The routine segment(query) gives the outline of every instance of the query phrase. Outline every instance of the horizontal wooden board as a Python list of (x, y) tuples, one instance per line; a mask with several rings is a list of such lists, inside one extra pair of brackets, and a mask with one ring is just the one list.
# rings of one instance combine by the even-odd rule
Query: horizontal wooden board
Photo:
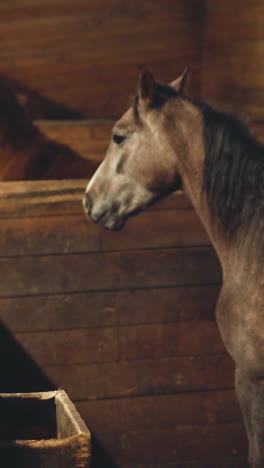
[(172, 323), (180, 321), (198, 320), (214, 320), (214, 312), (220, 287), (216, 285), (206, 285), (202, 286), (189, 286), (168, 288), (138, 289), (118, 291), (102, 291), (82, 293), (51, 295), (27, 297), (0, 298), (0, 312), (1, 320), (12, 333), (48, 331), (52, 330), (92, 328), (125, 325), (135, 325), (167, 323)]
[(126, 431), (141, 430), (153, 427), (166, 428), (177, 426), (193, 425), (203, 427), (218, 424), (223, 424), (242, 423), (242, 417), (241, 413), (234, 390), (229, 390), (163, 395), (152, 395), (130, 398), (121, 398), (89, 401), (87, 400), (75, 402), (78, 410), (94, 434), (99, 434), (108, 428), (117, 433), (121, 433)]
[(157, 215), (155, 211), (148, 211), (129, 220), (124, 229), (118, 232), (112, 232), (94, 224), (86, 218), (84, 213), (77, 215), (42, 217), (24, 217), (22, 223), (20, 218), (14, 218), (2, 219), (0, 225), (0, 256), (11, 256), (53, 254), (87, 252), (98, 252), (102, 251), (176, 247), (199, 246), (210, 245), (210, 242), (194, 210), (187, 209), (185, 210), (164, 210)]
[[(183, 468), (189, 464), (194, 467), (210, 467), (221, 466), (225, 468), (231, 466), (236, 466), (240, 468), (247, 465), (238, 465), (237, 462), (246, 458), (247, 454), (247, 445), (244, 428), (241, 424), (227, 424), (201, 427), (197, 426), (178, 426), (164, 430), (157, 428), (142, 431), (126, 432), (117, 437), (113, 433), (105, 431), (99, 441), (105, 445), (110, 456), (114, 453), (118, 466), (133, 467), (149, 467), (154, 468), (159, 467), (181, 467)], [(215, 465), (215, 460), (218, 464), (221, 460), (225, 461), (230, 460), (237, 464), (231, 465)]]
[(125, 327), (118, 329), (119, 334), (118, 341), (119, 339), (120, 359), (125, 360), (133, 360), (150, 358), (151, 359), (176, 356), (195, 356), (205, 354), (221, 353), (225, 350), (215, 323), (211, 321), (195, 322), (191, 322), (174, 324), (166, 324)]
[[(165, 467), (183, 466), (204, 467), (222, 467), (231, 466), (239, 468), (245, 466), (247, 445), (245, 438), (245, 432), (242, 426), (241, 415), (233, 389), (225, 391), (217, 391), (157, 396), (152, 395), (130, 399), (125, 398), (108, 400), (77, 402), (77, 407), (95, 436), (108, 451), (110, 456), (118, 453), (124, 462), (120, 466), (148, 468)], [(214, 442), (217, 446), (215, 451), (219, 450), (218, 456), (213, 456), (207, 452), (205, 440), (215, 437), (215, 431), (221, 434), (221, 426), (225, 435), (221, 436)], [(159, 454), (150, 464), (149, 452), (153, 454), (152, 438), (148, 437), (150, 433), (158, 435)], [(227, 445), (227, 436), (234, 443), (239, 431), (240, 442), (229, 455), (230, 459), (223, 458)], [(164, 434), (171, 434), (167, 437), (172, 437), (173, 455), (168, 452), (168, 441)], [(181, 438), (186, 432), (193, 435), (189, 440), (190, 445)], [(194, 458), (192, 449), (193, 445), (196, 449), (200, 443), (199, 453)], [(169, 457), (166, 464), (164, 457)], [(124, 448), (124, 438), (127, 443)], [(147, 437), (143, 436), (146, 430)], [(133, 454), (132, 447), (136, 448)], [(241, 459), (242, 452), (245, 456)], [(142, 443), (145, 447), (142, 451)], [(239, 464), (243, 460), (244, 465)], [(200, 434), (204, 435), (202, 440)], [(187, 446), (188, 450), (183, 449)], [(141, 459), (136, 461), (137, 457)], [(231, 463), (226, 465), (227, 461)]]
[(56, 387), (65, 389), (72, 400), (95, 399), (126, 397), (145, 395), (153, 394), (153, 395), (211, 390), (233, 388), (233, 363), (230, 357), (225, 353), (216, 355), (189, 357), (185, 357), (135, 361), (123, 361), (110, 363), (64, 366), (43, 367), (43, 371)]
[(166, 0), (162, 2), (150, 2), (144, 3), (137, 1), (132, 4), (125, 4), (120, 0), (115, 0), (110, 3), (103, 0), (86, 2), (78, 0), (73, 4), (67, 1), (62, 2), (57, 0), (52, 4), (42, 0), (36, 4), (34, 0), (23, 1), (18, 4), (1, 7), (2, 52), (0, 59), (1, 71), (11, 78), (25, 83), (28, 88), (36, 89), (51, 101), (58, 102), (71, 109), (77, 109), (84, 115), (91, 117), (104, 117), (118, 115), (128, 104), (130, 95), (135, 92), (136, 83), (139, 66), (143, 64), (160, 73), (160, 78), (166, 81), (172, 80), (183, 70), (186, 65), (191, 63), (196, 73), (196, 83), (193, 90), (199, 89), (199, 63), (201, 51), (201, 16), (203, 11), (200, 2), (194, 0), (184, 3), (179, 0)]
[(212, 461), (220, 457), (226, 458), (231, 457), (235, 453), (239, 456), (247, 454), (247, 443), (244, 428), (242, 424), (229, 424), (231, 425), (206, 426), (202, 427), (192, 426), (177, 427), (165, 429), (160, 429), (156, 427), (146, 430), (141, 431), (139, 430), (126, 432), (120, 436), (120, 446), (118, 454), (116, 458), (118, 462), (124, 464), (130, 463), (139, 464), (143, 460), (147, 463), (151, 463), (186, 462), (195, 459), (202, 459), (211, 458)]
[(50, 256), (26, 257), (0, 257), (0, 274), (2, 279), (0, 285), (0, 295), (4, 297), (11, 296), (19, 296), (73, 292), (80, 292), (97, 290), (114, 290), (118, 289), (168, 287), (184, 285), (198, 285), (219, 283), (221, 279), (221, 273), (218, 261), (212, 248), (193, 248), (189, 249), (145, 250), (94, 254), (74, 254)]
[(263, 118), (264, 92), (263, 88), (264, 66), (263, 56), (264, 44), (264, 34), (262, 26), (262, 19), (264, 10), (263, 5), (260, 1), (249, 2), (233, 0), (225, 0), (220, 2), (207, 2), (207, 10), (204, 48), (203, 55), (203, 94), (205, 99), (214, 101), (219, 104), (226, 103), (234, 110), (245, 113), (254, 118)]
[[(78, 180), (60, 180), (36, 181), (4, 182), (0, 183), (0, 215), (1, 219), (13, 217), (32, 217), (66, 215), (74, 214), (83, 215), (84, 213), (82, 205), (82, 199), (89, 180), (82, 179)], [(190, 203), (184, 195), (180, 192), (171, 195), (163, 200), (158, 202), (149, 209), (157, 211), (169, 209), (183, 209), (190, 208)]]
[(115, 121), (114, 120), (104, 121), (98, 119), (97, 121), (87, 121), (83, 120), (69, 121), (36, 121), (35, 123), (37, 126), (47, 137), (69, 146), (72, 150), (81, 155), (85, 158), (95, 162), (100, 163), (105, 155), (107, 147), (110, 141), (112, 128)]
[(72, 330), (26, 333), (13, 335), (17, 341), (39, 366), (53, 366), (83, 364), (101, 362), (130, 361), (146, 359), (155, 359), (171, 357), (204, 355), (225, 352), (220, 336), (215, 323), (211, 321), (198, 322), (197, 321), (171, 324), (145, 325), (137, 326)]

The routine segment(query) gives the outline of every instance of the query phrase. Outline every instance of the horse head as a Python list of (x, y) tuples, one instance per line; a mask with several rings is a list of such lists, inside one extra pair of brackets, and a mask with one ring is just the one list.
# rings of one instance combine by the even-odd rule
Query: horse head
[(166, 86), (156, 82), (152, 74), (148, 70), (143, 70), (139, 77), (137, 94), (134, 99), (132, 107), (117, 121), (113, 128), (111, 140), (105, 158), (88, 184), (83, 201), (85, 212), (90, 216), (92, 220), (109, 229), (120, 229), (128, 217), (144, 209), (152, 203), (179, 188), (180, 184), (179, 170), (175, 161), (175, 152), (162, 129), (163, 122), (166, 118), (166, 114), (171, 100), (177, 98), (180, 102), (187, 73), (186, 72), (170, 85)]

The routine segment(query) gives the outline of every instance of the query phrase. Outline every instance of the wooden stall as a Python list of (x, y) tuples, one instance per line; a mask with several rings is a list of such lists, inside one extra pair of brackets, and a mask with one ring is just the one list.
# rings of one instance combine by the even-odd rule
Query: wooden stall
[[(182, 195), (175, 195), (129, 221), (124, 230), (116, 233), (106, 231), (88, 221), (83, 214), (81, 200), (86, 181), (17, 182), (2, 183), (0, 193), (0, 302), (2, 335), (1, 346), (2, 355), (8, 354), (8, 362), (1, 362), (1, 391), (34, 391), (62, 387), (68, 392), (95, 438), (94, 467), (180, 467), (185, 466), (206, 467), (243, 466), (246, 444), (241, 418), (233, 390), (233, 364), (223, 347), (214, 319), (214, 309), (221, 279), (221, 272), (214, 252), (193, 210)], [(100, 445), (106, 453), (102, 456)]]
[(264, 106), (262, 2), (239, 0), (215, 2), (208, 0), (159, 0), (155, 1), (127, 0), (21, 0), (0, 3), (0, 87), (7, 82), (43, 134), (70, 147), (82, 159), (71, 159), (64, 172), (54, 166), (52, 174), (75, 175), (76, 180), (25, 181), (0, 183), (0, 363), (1, 377), (0, 392), (37, 392), (64, 388), (74, 402), (92, 433), (92, 468), (246, 468), (247, 442), (233, 386), (233, 363), (225, 351), (215, 323), (214, 311), (221, 282), (220, 266), (203, 228), (189, 203), (182, 194), (174, 195), (129, 221), (123, 231), (116, 233), (106, 231), (89, 222), (84, 216), (81, 201), (90, 173), (87, 168), (95, 168), (103, 158), (114, 119), (128, 107), (130, 97), (134, 95), (139, 66), (146, 65), (162, 80), (169, 83), (188, 65), (192, 68), (188, 90), (192, 97), (208, 100), (248, 114), (252, 120), (252, 130), (264, 142), (263, 113)]

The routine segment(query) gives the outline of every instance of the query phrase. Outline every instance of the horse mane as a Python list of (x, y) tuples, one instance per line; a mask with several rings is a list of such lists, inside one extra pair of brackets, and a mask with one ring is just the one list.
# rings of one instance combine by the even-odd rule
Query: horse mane
[(250, 133), (246, 125), (234, 115), (214, 110), (209, 105), (201, 106), (204, 122), (205, 158), (203, 176), (203, 191), (206, 193), (210, 212), (213, 220), (221, 226), (226, 235), (236, 238), (243, 228), (247, 232), (254, 222), (255, 227), (264, 217), (264, 146), (257, 142)]

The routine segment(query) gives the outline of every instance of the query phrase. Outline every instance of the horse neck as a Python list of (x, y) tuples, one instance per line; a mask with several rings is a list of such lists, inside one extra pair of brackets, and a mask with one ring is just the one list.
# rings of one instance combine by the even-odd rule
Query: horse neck
[[(255, 225), (255, 233), (241, 231), (236, 239), (230, 239), (218, 222), (211, 216), (207, 201), (207, 196), (203, 189), (203, 178), (202, 171), (198, 170), (198, 166), (190, 164), (187, 170), (182, 174), (183, 188), (184, 192), (190, 200), (203, 225), (216, 252), (222, 268), (224, 284), (227, 277), (230, 284), (241, 284), (248, 281), (249, 277), (253, 279), (255, 290), (259, 289), (263, 291), (264, 281), (263, 264), (259, 261), (259, 257), (263, 258), (264, 248), (262, 239), (260, 243), (260, 249), (256, 252), (257, 245), (252, 245), (252, 239), (256, 238), (256, 227)], [(254, 230), (254, 225), (251, 229)]]
[(233, 250), (231, 246), (221, 230), (217, 229), (211, 218), (206, 195), (203, 189), (203, 173), (205, 153), (203, 134), (203, 121), (199, 110), (194, 108), (189, 115), (188, 122), (185, 122), (180, 119), (178, 124), (176, 116), (174, 119), (174, 129), (170, 132), (165, 128), (170, 145), (173, 149), (175, 156), (174, 160), (177, 161), (177, 167), (181, 176), (184, 193), (191, 202), (203, 225), (215, 249), (223, 269), (224, 270), (226, 264)]

